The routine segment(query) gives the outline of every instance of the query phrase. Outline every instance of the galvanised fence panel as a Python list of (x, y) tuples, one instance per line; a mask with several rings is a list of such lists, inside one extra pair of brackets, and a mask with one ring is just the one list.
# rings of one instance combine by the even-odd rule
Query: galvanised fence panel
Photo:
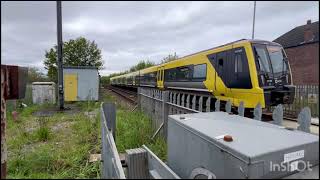
[(116, 124), (115, 117), (115, 105), (111, 103), (102, 103), (100, 108), (101, 112), (101, 131), (102, 135), (101, 139), (102, 143), (102, 152), (101, 156), (102, 164), (102, 178), (105, 179), (125, 179), (125, 175), (122, 166), (120, 158), (118, 153), (113, 135), (115, 131), (115, 122)]
[(284, 114), (288, 116), (297, 117), (298, 113), (305, 107), (309, 107), (311, 111), (311, 116), (314, 117), (319, 117), (319, 86), (317, 85), (296, 85), (296, 89), (295, 98), (293, 104), (289, 105), (284, 105)]

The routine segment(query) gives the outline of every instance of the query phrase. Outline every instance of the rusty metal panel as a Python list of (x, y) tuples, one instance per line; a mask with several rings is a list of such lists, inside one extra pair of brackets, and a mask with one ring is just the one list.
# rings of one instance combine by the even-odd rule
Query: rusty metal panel
[(3, 68), (2, 64), (1, 67), (1, 179), (5, 179), (6, 175), (6, 170), (7, 154), (6, 141), (5, 137), (6, 125), (6, 105), (5, 96), (6, 90), (8, 86), (6, 76), (7, 76), (7, 72), (6, 68)]
[(1, 65), (1, 70), (2, 68), (5, 72), (3, 76), (4, 80), (8, 83), (7, 84), (4, 88), (4, 95), (5, 99), (9, 100), (10, 99), (20, 99), (24, 98), (26, 89), (26, 85), (28, 73), (28, 69), (26, 67), (22, 67), (7, 65)]
[(9, 99), (19, 99), (24, 97), (25, 96), (26, 84), (27, 73), (28, 69), (16, 66), (2, 65), (1, 66), (1, 179), (5, 179), (6, 178), (7, 170), (7, 155), (6, 138), (5, 140), (6, 134), (6, 100)]
[(18, 67), (18, 90), (19, 94), (18, 95), (18, 99), (20, 99), (25, 98), (26, 86), (28, 78), (28, 68), (26, 67)]

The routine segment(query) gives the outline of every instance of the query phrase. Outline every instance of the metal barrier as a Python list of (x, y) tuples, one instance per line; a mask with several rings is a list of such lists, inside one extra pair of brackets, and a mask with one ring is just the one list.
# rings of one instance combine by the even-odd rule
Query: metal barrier
[(112, 179), (125, 179), (125, 175), (122, 166), (118, 152), (115, 143), (114, 135), (115, 135), (116, 116), (115, 115), (115, 105), (112, 103), (102, 103), (101, 106), (101, 131), (102, 135), (101, 139), (102, 143), (102, 153), (101, 157), (102, 165), (102, 178), (107, 179), (111, 178)]
[[(164, 91), (159, 90), (154, 88), (140, 87), (138, 90), (138, 104), (141, 110), (152, 118), (152, 126), (155, 132), (152, 138), (154, 138), (157, 134), (167, 139), (167, 127), (168, 115), (193, 113), (204, 112), (220, 111), (220, 100), (216, 101), (208, 95), (192, 93), (188, 93), (168, 90)], [(307, 127), (310, 127), (311, 116), (309, 115), (311, 112), (309, 107), (309, 111), (305, 110), (300, 110), (297, 112), (303, 115), (299, 115), (298, 122), (301, 127), (304, 127), (298, 130), (309, 131)], [(273, 119), (275, 124), (282, 125), (283, 118), (285, 107), (281, 105), (276, 107), (273, 112)], [(261, 105), (257, 104), (256, 108), (254, 110), (254, 119), (258, 120), (262, 120), (262, 112)], [(243, 102), (240, 102), (241, 105), (238, 108), (238, 114), (243, 117), (245, 109)], [(225, 105), (224, 109), (230, 113), (231, 111), (231, 103), (229, 100)]]
[[(126, 178), (116, 146), (114, 138), (116, 125), (116, 109), (114, 103), (101, 103), (101, 116), (102, 150), (102, 156), (101, 154), (102, 162), (102, 178), (105, 179), (126, 179)], [(147, 179), (150, 177), (158, 179), (166, 178), (175, 179), (179, 179), (179, 177), (163, 162), (146, 147), (147, 146), (142, 145), (144, 147), (135, 149), (127, 150), (126, 161), (128, 167), (127, 170), (127, 174), (128, 178), (140, 178)]]
[(126, 161), (128, 165), (127, 174), (128, 179), (180, 179), (180, 177), (163, 162), (149, 149), (144, 145), (140, 148), (126, 150)]
[(319, 117), (319, 86), (317, 85), (297, 85), (296, 88), (295, 99), (293, 103), (293, 104), (288, 105), (284, 105), (284, 114), (289, 115), (296, 117), (297, 117), (299, 112), (305, 107), (307, 106), (310, 108), (312, 117)]

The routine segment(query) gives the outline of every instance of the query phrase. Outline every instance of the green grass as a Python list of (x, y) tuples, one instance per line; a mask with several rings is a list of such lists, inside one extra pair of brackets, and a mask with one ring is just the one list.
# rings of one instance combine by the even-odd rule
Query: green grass
[(166, 160), (167, 148), (165, 140), (161, 137), (157, 136), (153, 141), (151, 138), (155, 130), (152, 130), (151, 121), (150, 117), (146, 116), (140, 111), (136, 111), (132, 112), (129, 110), (118, 107), (117, 112), (117, 120), (116, 141), (116, 145), (119, 153), (124, 153), (126, 149), (130, 149), (142, 147), (140, 146), (145, 145), (150, 148), (150, 150), (154, 152), (158, 157), (164, 161)]
[[(91, 120), (81, 112), (73, 115), (61, 113), (57, 113), (53, 116), (46, 119), (33, 117), (31, 113), (44, 108), (40, 106), (31, 106), (20, 111), (20, 121), (16, 122), (8, 121), (7, 132), (8, 158), (8, 178), (100, 178), (100, 162), (89, 163), (88, 160), (91, 153), (101, 153), (100, 146), (101, 146), (100, 137), (100, 124), (99, 113), (95, 119)], [(66, 127), (61, 125), (66, 125)]]
[[(100, 102), (77, 102), (76, 105), (82, 109), (80, 113), (73, 114), (63, 113), (56, 113), (52, 116), (47, 118), (36, 117), (32, 115), (33, 112), (50, 108), (56, 105), (30, 105), (26, 108), (17, 108), (19, 115), (18, 121), (13, 121), (11, 114), (12, 108), (7, 109), (7, 123), (8, 171), (7, 178), (61, 178), (65, 179), (72, 178), (100, 178), (100, 162), (89, 163), (88, 161), (90, 154), (101, 154), (101, 141), (100, 114), (98, 113), (95, 118), (91, 119), (84, 114), (85, 111), (97, 110), (100, 106)], [(116, 144), (119, 152), (123, 152), (127, 149), (138, 148), (144, 144), (150, 148), (155, 154), (163, 160), (166, 160), (166, 143), (160, 136), (152, 141), (150, 137), (154, 134), (150, 123), (151, 119), (139, 111), (133, 112), (117, 103), (117, 129)], [(102, 101), (112, 101), (116, 100), (112, 96), (104, 95)]]

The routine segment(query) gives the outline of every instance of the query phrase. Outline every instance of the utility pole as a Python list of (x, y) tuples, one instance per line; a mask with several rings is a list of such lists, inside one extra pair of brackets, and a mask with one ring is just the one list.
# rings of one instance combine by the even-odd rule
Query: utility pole
[(253, 22), (252, 35), (252, 39), (254, 39), (254, 33), (255, 23), (255, 19), (256, 5), (256, 1), (254, 1), (254, 9), (253, 18)]
[(62, 66), (63, 68), (62, 50), (62, 45), (63, 47), (62, 40), (62, 24), (61, 1), (57, 1), (57, 50), (58, 56), (57, 60), (58, 70), (58, 88), (59, 106), (60, 110), (63, 110), (64, 108), (64, 99), (63, 82), (63, 71)]

